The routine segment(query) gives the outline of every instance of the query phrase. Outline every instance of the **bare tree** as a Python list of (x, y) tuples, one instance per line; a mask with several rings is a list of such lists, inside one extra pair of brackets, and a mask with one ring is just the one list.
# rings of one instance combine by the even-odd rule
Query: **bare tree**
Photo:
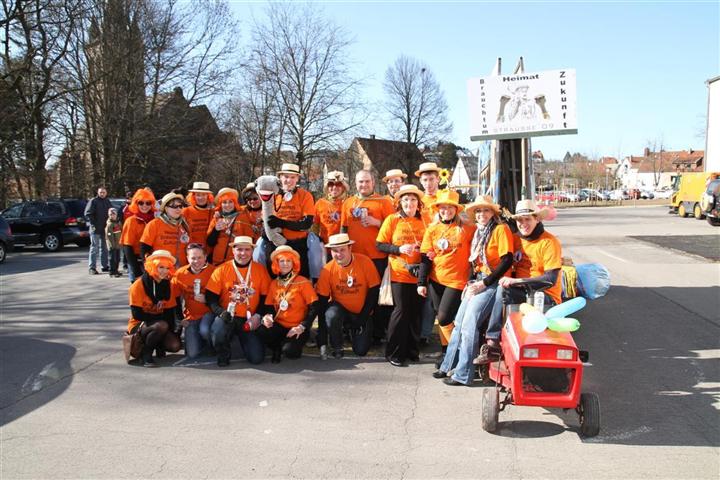
[(444, 94), (434, 75), (425, 64), (418, 60), (402, 55), (387, 70), (385, 75), (384, 88), (386, 95), (386, 109), (390, 117), (393, 134), (397, 138), (416, 145), (433, 144), (441, 140), (445, 140), (452, 131), (452, 123), (448, 121), (447, 114), (448, 109)]
[(296, 150), (297, 163), (302, 166), (311, 151), (326, 147), (344, 133), (358, 126), (360, 107), (357, 92), (360, 81), (352, 78), (348, 62), (348, 49), (351, 43), (345, 31), (323, 16), (316, 5), (297, 6), (293, 4), (272, 3), (268, 8), (266, 23), (256, 22), (254, 30), (249, 62), (252, 69), (260, 71), (273, 87), (278, 108), (285, 118), (288, 135), (287, 144)]

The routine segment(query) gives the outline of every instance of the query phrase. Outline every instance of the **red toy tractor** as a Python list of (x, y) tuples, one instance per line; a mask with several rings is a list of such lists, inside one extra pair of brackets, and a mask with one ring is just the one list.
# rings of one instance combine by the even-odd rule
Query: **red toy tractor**
[[(486, 366), (488, 377), (496, 383), (495, 388), (486, 388), (483, 393), (482, 428), (493, 433), (497, 427), (499, 414), (507, 405), (536, 406), (552, 408), (575, 409), (579, 415), (581, 435), (587, 437), (598, 435), (600, 428), (600, 412), (599, 397), (594, 393), (580, 393), (583, 373), (583, 361), (587, 361), (587, 352), (579, 351), (570, 333), (547, 330), (536, 334), (527, 333), (522, 326), (522, 315), (517, 305), (505, 304), (506, 319), (501, 336), (501, 353), (499, 358)], [(501, 392), (505, 397), (500, 400)]]

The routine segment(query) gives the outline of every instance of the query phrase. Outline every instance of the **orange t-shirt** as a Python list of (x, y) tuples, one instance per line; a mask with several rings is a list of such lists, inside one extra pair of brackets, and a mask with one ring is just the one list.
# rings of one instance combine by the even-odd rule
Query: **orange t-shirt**
[(431, 195), (425, 194), (422, 199), (423, 207), (421, 213), (422, 216), (427, 225), (430, 225), (433, 221), (435, 216), (435, 212), (431, 207), (435, 202), (437, 197), (437, 193)]
[[(514, 238), (515, 242), (515, 257), (517, 261), (515, 268), (515, 274), (516, 278), (527, 278), (536, 277), (542, 275), (549, 270), (560, 269), (562, 266), (562, 251), (560, 241), (553, 235), (545, 231), (535, 240), (525, 240), (516, 235)], [(562, 303), (561, 295), (562, 291), (561, 280), (561, 276), (559, 273), (557, 279), (553, 286), (544, 291), (558, 304)]]
[(341, 227), (346, 227), (349, 237), (356, 242), (353, 247), (353, 252), (366, 255), (372, 259), (378, 259), (387, 258), (386, 254), (376, 249), (376, 239), (381, 226), (376, 227), (372, 226), (364, 227), (361, 222), (361, 218), (366, 215), (378, 219), (382, 223), (386, 217), (396, 212), (392, 203), (387, 196), (382, 196), (378, 194), (374, 194), (366, 198), (361, 198), (354, 196), (347, 198), (342, 205), (341, 216)]
[[(284, 199), (284, 194), (280, 193), (275, 195), (275, 215), (279, 218), (290, 221), (300, 221), (307, 215), (315, 216), (315, 204), (313, 196), (307, 191), (301, 188), (296, 188), (292, 195), (292, 197), (289, 201)], [(281, 233), (286, 239), (291, 240), (299, 239), (307, 237), (309, 231), (296, 231), (283, 228)]]
[(135, 254), (139, 257), (140, 253), (140, 244), (143, 233), (147, 224), (144, 220), (134, 215), (129, 217), (124, 221), (120, 239), (120, 244), (123, 245), (131, 246)]
[[(147, 294), (142, 283), (142, 278), (139, 278), (134, 281), (129, 290), (129, 306), (140, 307), (145, 312), (151, 314), (162, 314), (165, 309), (176, 307), (176, 297), (180, 294), (171, 283), (171, 292), (169, 300), (158, 302), (157, 304), (152, 302), (151, 298)], [(141, 320), (135, 319), (131, 316), (128, 322), (127, 331), (132, 331), (137, 325), (141, 323)]]
[[(514, 244), (512, 232), (507, 224), (498, 224), (493, 230), (487, 243), (485, 248), (485, 252), (487, 261), (487, 265), (482, 265), (481, 258), (479, 254), (475, 261), (477, 265), (485, 275), (488, 275), (497, 268), (502, 257), (508, 253), (514, 253)], [(503, 276), (511, 276), (512, 270), (511, 267)]]
[(331, 201), (326, 198), (320, 198), (315, 205), (316, 214), (314, 218), (314, 223), (320, 225), (319, 235), (323, 242), (327, 243), (329, 236), (340, 233), (340, 227), (342, 200)]
[[(246, 221), (247, 217), (240, 212), (233, 219), (229, 227), (230, 231), (229, 235), (226, 229), (219, 232), (217, 238), (217, 242), (213, 247), (211, 258), (211, 263), (218, 265), (232, 258), (232, 250), (229, 244), (233, 241), (235, 236), (248, 236), (252, 237), (252, 226)], [(206, 232), (207, 237), (214, 231), (218, 219), (213, 217)]]
[[(469, 224), (458, 224), (454, 222), (450, 224), (438, 223), (429, 226), (425, 232), (420, 252), (436, 256), (432, 260), (432, 268), (430, 274), (430, 279), (445, 286), (461, 290), (466, 286), (470, 271), (469, 257), (472, 239), (476, 226)], [(446, 243), (443, 249), (440, 243)]]
[(245, 223), (251, 228), (253, 241), (257, 241), (263, 233), (262, 209), (254, 210), (249, 210), (245, 205), (240, 212), (238, 221)]
[[(248, 310), (248, 303), (250, 314), (255, 314), (260, 302), (260, 297), (267, 294), (269, 285), (271, 280), (265, 267), (258, 263), (252, 261), (245, 267), (238, 267), (238, 271), (251, 291), (247, 302), (237, 302), (235, 312), (236, 317), (245, 317)], [(235, 285), (239, 285), (240, 281), (233, 266), (235, 260), (229, 260), (215, 268), (205, 289), (220, 296), (219, 304), (224, 308), (227, 308), (230, 301), (231, 291)], [(248, 280), (248, 270), (250, 270), (249, 278)]]
[(401, 254), (397, 255), (393, 254), (389, 255), (389, 266), (391, 270), (391, 281), (395, 282), (410, 283), (417, 283), (417, 278), (409, 273), (406, 267), (407, 264), (416, 263), (420, 263), (421, 256), (419, 248), (421, 244), (426, 227), (423, 219), (415, 217), (403, 217), (399, 212), (386, 218), (377, 236), (377, 242), (386, 243), (390, 243), (396, 246), (401, 246), (405, 244), (418, 244), (418, 249), (410, 255)]
[(190, 230), (189, 234), (190, 238), (190, 243), (198, 243), (205, 246), (207, 241), (207, 230), (214, 213), (213, 208), (201, 208), (191, 205), (192, 206), (185, 207), (182, 214), (188, 224)]
[(153, 251), (161, 249), (169, 251), (177, 260), (179, 265), (186, 265), (187, 261), (185, 248), (189, 242), (189, 236), (181, 224), (174, 226), (167, 223), (160, 218), (156, 218), (147, 224), (140, 241), (152, 247)]
[[(302, 323), (305, 319), (309, 305), (318, 300), (317, 295), (311, 283), (307, 278), (298, 275), (294, 277), (289, 286), (285, 287), (280, 286), (279, 279), (275, 279), (271, 281), (266, 299), (266, 305), (272, 305), (275, 310), (274, 320), (282, 326), (286, 328), (292, 328)], [(282, 310), (280, 306), (284, 298), (288, 304), (287, 310)]]
[(189, 264), (178, 269), (172, 280), (179, 296), (182, 296), (184, 301), (183, 318), (190, 320), (200, 320), (206, 313), (211, 312), (207, 304), (196, 301), (194, 297), (194, 284), (195, 280), (200, 280), (200, 293), (204, 295), (207, 284), (215, 268), (212, 264), (208, 264), (197, 274), (192, 272)]
[[(333, 301), (340, 303), (344, 308), (353, 313), (359, 313), (362, 309), (369, 289), (380, 284), (380, 278), (371, 259), (365, 255), (353, 253), (353, 258), (347, 266), (342, 267), (334, 260), (326, 264), (320, 274), (316, 287), (317, 294), (326, 297), (331, 297)], [(352, 282), (349, 282), (349, 277), (352, 277)]]

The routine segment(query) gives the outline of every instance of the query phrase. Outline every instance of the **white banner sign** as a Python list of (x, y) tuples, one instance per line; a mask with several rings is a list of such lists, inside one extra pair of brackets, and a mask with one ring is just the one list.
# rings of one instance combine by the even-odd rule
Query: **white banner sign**
[(468, 79), (468, 92), (470, 108), (470, 140), (475, 141), (577, 133), (576, 108), (576, 76), (574, 68), (540, 72), (493, 76)]

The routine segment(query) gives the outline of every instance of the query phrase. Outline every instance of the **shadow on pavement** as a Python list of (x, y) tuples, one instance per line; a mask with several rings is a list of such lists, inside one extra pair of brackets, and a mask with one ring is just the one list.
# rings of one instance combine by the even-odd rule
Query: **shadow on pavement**
[(2, 358), (2, 371), (0, 399), (0, 426), (5, 425), (52, 401), (67, 389), (73, 378), (70, 362), (77, 350), (71, 346), (24, 337), (0, 335), (0, 354)]
[[(22, 247), (18, 250), (9, 253), (6, 260), (0, 268), (0, 276), (10, 275), (32, 271), (32, 272), (61, 268), (70, 265), (76, 265), (83, 260), (84, 264), (87, 268), (87, 263), (88, 247), (81, 247), (69, 246), (58, 252), (46, 252), (40, 247)], [(41, 257), (41, 261), (37, 260)]]

